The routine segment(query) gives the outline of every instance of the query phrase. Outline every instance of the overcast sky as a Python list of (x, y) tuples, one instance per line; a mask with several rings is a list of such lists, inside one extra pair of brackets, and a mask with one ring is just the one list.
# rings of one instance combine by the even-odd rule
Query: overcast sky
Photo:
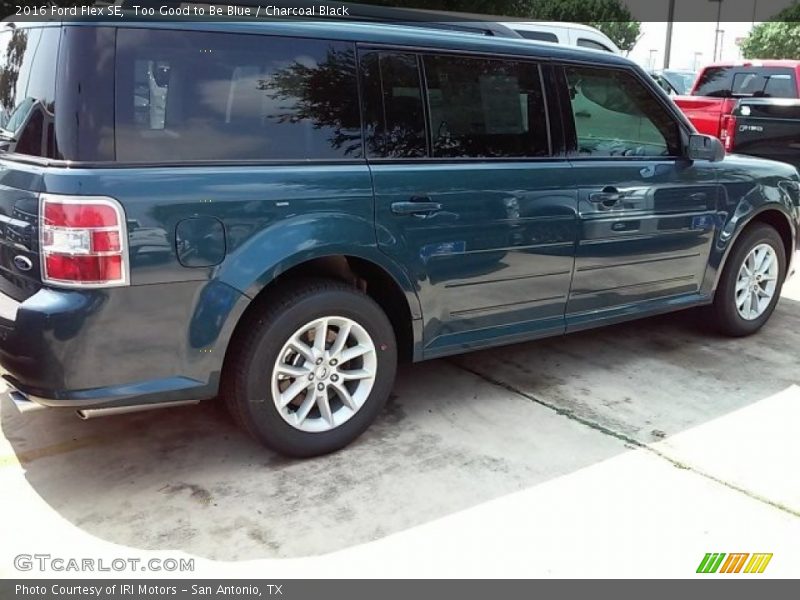
[[(746, 36), (752, 27), (752, 23), (766, 20), (791, 3), (791, 0), (724, 0), (720, 3), (707, 0), (676, 0), (675, 7), (673, 37), (670, 67), (682, 69), (696, 69), (714, 60), (714, 46), (716, 23), (718, 13), (720, 18), (721, 60), (736, 60), (742, 58), (736, 41)], [(634, 18), (642, 22), (643, 36), (629, 56), (645, 67), (663, 67), (668, 3), (664, 0), (657, 3), (631, 0), (628, 4)], [(702, 19), (707, 22), (693, 22)]]
[[(716, 22), (686, 23), (677, 22), (673, 26), (673, 32), (670, 68), (695, 70), (713, 61)], [(667, 25), (663, 22), (642, 22), (643, 35), (629, 56), (634, 60), (646, 68), (663, 68)], [(721, 22), (719, 26), (721, 46), (718, 50), (718, 60), (736, 60), (742, 58), (736, 40), (746, 37), (752, 26), (750, 22)]]

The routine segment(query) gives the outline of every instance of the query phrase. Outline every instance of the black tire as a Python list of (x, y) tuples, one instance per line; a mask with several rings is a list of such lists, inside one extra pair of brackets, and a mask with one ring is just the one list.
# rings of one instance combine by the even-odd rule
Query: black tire
[[(757, 332), (769, 319), (777, 304), (786, 274), (786, 256), (782, 239), (774, 227), (761, 223), (756, 223), (749, 226), (739, 237), (727, 261), (716, 291), (711, 313), (716, 328), (723, 334), (734, 337), (746, 336)], [(740, 315), (735, 302), (735, 289), (739, 272), (749, 253), (759, 244), (767, 244), (772, 247), (778, 259), (778, 269), (777, 286), (768, 306), (758, 318), (747, 320)]]
[[(352, 442), (364, 432), (382, 410), (393, 386), (397, 360), (397, 347), (393, 329), (384, 312), (371, 298), (353, 287), (337, 281), (324, 279), (305, 279), (287, 283), (264, 299), (238, 330), (223, 374), (222, 395), (235, 421), (261, 443), (282, 454), (294, 457), (309, 457), (333, 452)], [(285, 421), (274, 402), (271, 384), (274, 366), (284, 345), (297, 330), (313, 320), (334, 315), (355, 321), (368, 333), (374, 344), (377, 362), (376, 376), (371, 391), (355, 414), (339, 426), (325, 432), (304, 432)]]

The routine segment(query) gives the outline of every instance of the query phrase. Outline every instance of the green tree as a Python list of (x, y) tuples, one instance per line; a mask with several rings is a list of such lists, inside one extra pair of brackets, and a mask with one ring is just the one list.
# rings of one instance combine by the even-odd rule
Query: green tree
[(754, 27), (747, 38), (742, 42), (741, 49), (744, 57), (750, 59), (771, 59), (775, 58), (800, 59), (800, 2), (795, 2), (777, 14), (769, 21), (760, 24)]

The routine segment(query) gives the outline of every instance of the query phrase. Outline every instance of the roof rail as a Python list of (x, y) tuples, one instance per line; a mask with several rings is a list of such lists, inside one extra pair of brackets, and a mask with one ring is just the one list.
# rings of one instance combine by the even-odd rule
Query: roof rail
[[(501, 37), (522, 38), (516, 31), (483, 15), (393, 7), (380, 5), (370, 5), (346, 2), (333, 2), (326, 0), (311, 1), (307, 0), (288, 1), (284, 0), (272, 0), (269, 5), (285, 8), (293, 7), (300, 8), (308, 8), (324, 6), (348, 8), (348, 16), (336, 20), (378, 22), (441, 29)], [(237, 6), (253, 8), (264, 5), (264, 0), (221, 0), (217, 2), (205, 0), (201, 1), (185, 0), (119, 0), (113, 3), (130, 10), (134, 5), (149, 7), (194, 5)], [(309, 20), (314, 17), (295, 17), (299, 20)]]

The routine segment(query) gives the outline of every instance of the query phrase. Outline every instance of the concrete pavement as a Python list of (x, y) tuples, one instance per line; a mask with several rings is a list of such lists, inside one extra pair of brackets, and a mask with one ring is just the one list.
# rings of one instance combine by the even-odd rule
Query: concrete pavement
[(239, 433), (212, 404), (81, 422), (68, 412), (43, 411), (19, 416), (6, 397), (0, 403), (0, 480), (6, 516), (0, 528), (0, 576), (18, 575), (12, 558), (21, 552), (76, 556), (192, 556), (202, 576), (310, 577), (315, 576), (692, 576), (705, 552), (774, 552), (765, 576), (797, 576), (800, 559), (800, 478), (795, 476), (800, 450), (800, 395), (797, 350), (800, 339), (800, 282), (789, 283), (774, 318), (758, 336), (730, 341), (707, 331), (695, 313), (676, 314), (564, 337), (403, 367), (385, 415), (355, 445), (334, 455), (307, 461), (283, 460)]

